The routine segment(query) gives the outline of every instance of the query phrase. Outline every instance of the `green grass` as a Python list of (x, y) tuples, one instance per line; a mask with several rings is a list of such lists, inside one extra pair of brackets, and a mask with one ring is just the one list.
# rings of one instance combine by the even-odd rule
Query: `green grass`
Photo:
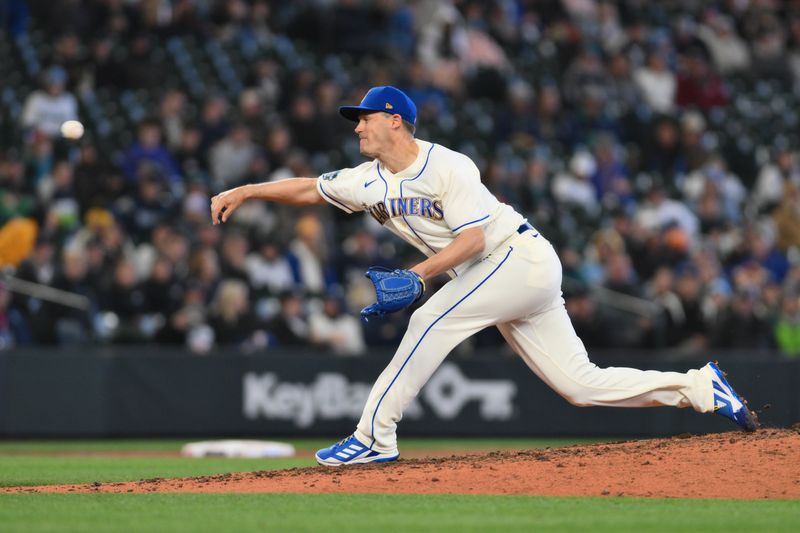
[[(458, 531), (590, 531), (594, 532), (655, 531), (795, 531), (800, 523), (800, 501), (747, 501), (617, 498), (571, 498), (447, 495), (225, 494), (62, 494), (26, 493), (0, 495), (0, 528), (1, 532), (92, 531), (348, 531), (366, 528), (371, 531)], [(177, 456), (127, 456), (122, 454), (137, 452), (170, 454), (179, 450), (185, 440), (129, 441), (8, 441), (0, 443), (0, 486), (121, 481), (157, 477), (175, 477), (313, 465), (311, 457), (286, 459), (190, 459)], [(402, 450), (442, 449), (460, 453), (472, 450), (511, 449), (564, 445), (595, 440), (512, 439), (402, 439)], [(331, 439), (289, 439), (303, 453), (331, 443)]]
[[(100, 452), (178, 452), (188, 439), (128, 439), (124, 440), (14, 440), (0, 441), (0, 455), (11, 453), (17, 454), (21, 453)], [(538, 447), (552, 447), (583, 443), (606, 442), (611, 439), (588, 438), (414, 438), (400, 438), (400, 450), (439, 449), (450, 449), (463, 451), (478, 449), (508, 449)], [(330, 445), (338, 439), (332, 437), (323, 439), (298, 439), (266, 438), (262, 440), (274, 440), (291, 443), (299, 450), (313, 450)], [(193, 439), (193, 441), (208, 440), (203, 438)]]
[[(311, 455), (314, 450), (330, 444), (333, 439), (289, 439), (300, 453), (305, 453), (305, 457), (281, 459), (262, 459), (184, 458), (177, 455), (185, 440), (140, 441), (136, 440), (114, 441), (8, 441), (0, 443), (0, 486), (41, 485), (48, 484), (104, 482), (134, 480), (156, 477), (182, 477), (308, 466), (316, 465)], [(565, 445), (592, 440), (533, 439), (409, 439), (402, 442), (402, 450), (451, 450), (456, 453), (487, 449), (514, 449)], [(90, 454), (137, 453), (176, 453), (174, 457), (121, 456), (85, 455)]]
[(185, 477), (218, 474), (229, 472), (243, 472), (304, 466), (311, 466), (316, 463), (311, 459), (239, 459), (207, 458), (197, 459), (177, 457), (173, 458), (87, 457), (18, 457), (0, 456), (0, 486), (11, 486), (101, 482), (136, 480), (157, 477)]
[(752, 531), (796, 531), (800, 518), (800, 504), (795, 501), (654, 500), (627, 498), (570, 498), (451, 496), (230, 494), (0, 494), (0, 523), (4, 532), (85, 531), (165, 531), (184, 532), (207, 531), (407, 531), (465, 532), (470, 531), (584, 531), (617, 533), (625, 531), (695, 531), (715, 532)]

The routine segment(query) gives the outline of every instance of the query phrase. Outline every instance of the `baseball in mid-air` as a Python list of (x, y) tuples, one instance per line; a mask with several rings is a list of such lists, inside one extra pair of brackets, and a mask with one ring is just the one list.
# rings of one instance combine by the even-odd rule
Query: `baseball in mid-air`
[(64, 138), (75, 140), (80, 139), (84, 133), (84, 127), (80, 121), (74, 120), (69, 120), (64, 122), (61, 126), (61, 132)]

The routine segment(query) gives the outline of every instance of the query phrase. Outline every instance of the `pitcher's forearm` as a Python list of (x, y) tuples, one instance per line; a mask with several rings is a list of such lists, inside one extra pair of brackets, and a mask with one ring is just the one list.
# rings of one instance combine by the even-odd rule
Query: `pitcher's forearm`
[(293, 205), (304, 205), (325, 203), (325, 201), (318, 192), (316, 185), (316, 178), (291, 178), (278, 181), (245, 185), (241, 187), (247, 199), (258, 199)]
[(483, 251), (485, 247), (485, 236), (482, 227), (468, 228), (460, 234), (447, 246), (441, 251), (410, 269), (418, 274), (425, 280), (445, 272), (467, 260), (474, 257)]
[(316, 187), (317, 180), (313, 178), (292, 178), (284, 180), (240, 186), (223, 192), (211, 198), (211, 218), (214, 225), (226, 222), (239, 207), (249, 199), (257, 199), (292, 205), (309, 205), (325, 203)]

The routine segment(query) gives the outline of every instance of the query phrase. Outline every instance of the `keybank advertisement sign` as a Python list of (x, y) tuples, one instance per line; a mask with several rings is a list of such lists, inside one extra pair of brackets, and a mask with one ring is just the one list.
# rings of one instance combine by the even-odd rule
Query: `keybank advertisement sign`
[[(298, 428), (309, 428), (317, 421), (359, 420), (373, 383), (350, 380), (343, 372), (321, 372), (308, 381), (300, 382), (281, 379), (279, 372), (246, 372), (243, 377), (243, 416), (250, 420), (288, 421)], [(470, 406), (475, 406), (481, 419), (485, 421), (508, 421), (514, 413), (514, 400), (517, 394), (517, 386), (513, 381), (500, 379), (495, 380), (475, 379), (466, 376), (456, 364), (444, 363), (431, 378), (418, 397), (408, 407), (403, 415), (405, 420), (417, 420), (433, 417), (443, 420), (454, 420)]]

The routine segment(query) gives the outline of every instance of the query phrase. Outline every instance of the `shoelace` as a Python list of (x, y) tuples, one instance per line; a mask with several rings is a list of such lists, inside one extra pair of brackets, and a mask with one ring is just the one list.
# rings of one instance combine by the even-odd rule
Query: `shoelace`
[(340, 446), (353, 437), (353, 435), (349, 435), (351, 436), (348, 436), (343, 439), (336, 444), (335, 445), (336, 447)]

